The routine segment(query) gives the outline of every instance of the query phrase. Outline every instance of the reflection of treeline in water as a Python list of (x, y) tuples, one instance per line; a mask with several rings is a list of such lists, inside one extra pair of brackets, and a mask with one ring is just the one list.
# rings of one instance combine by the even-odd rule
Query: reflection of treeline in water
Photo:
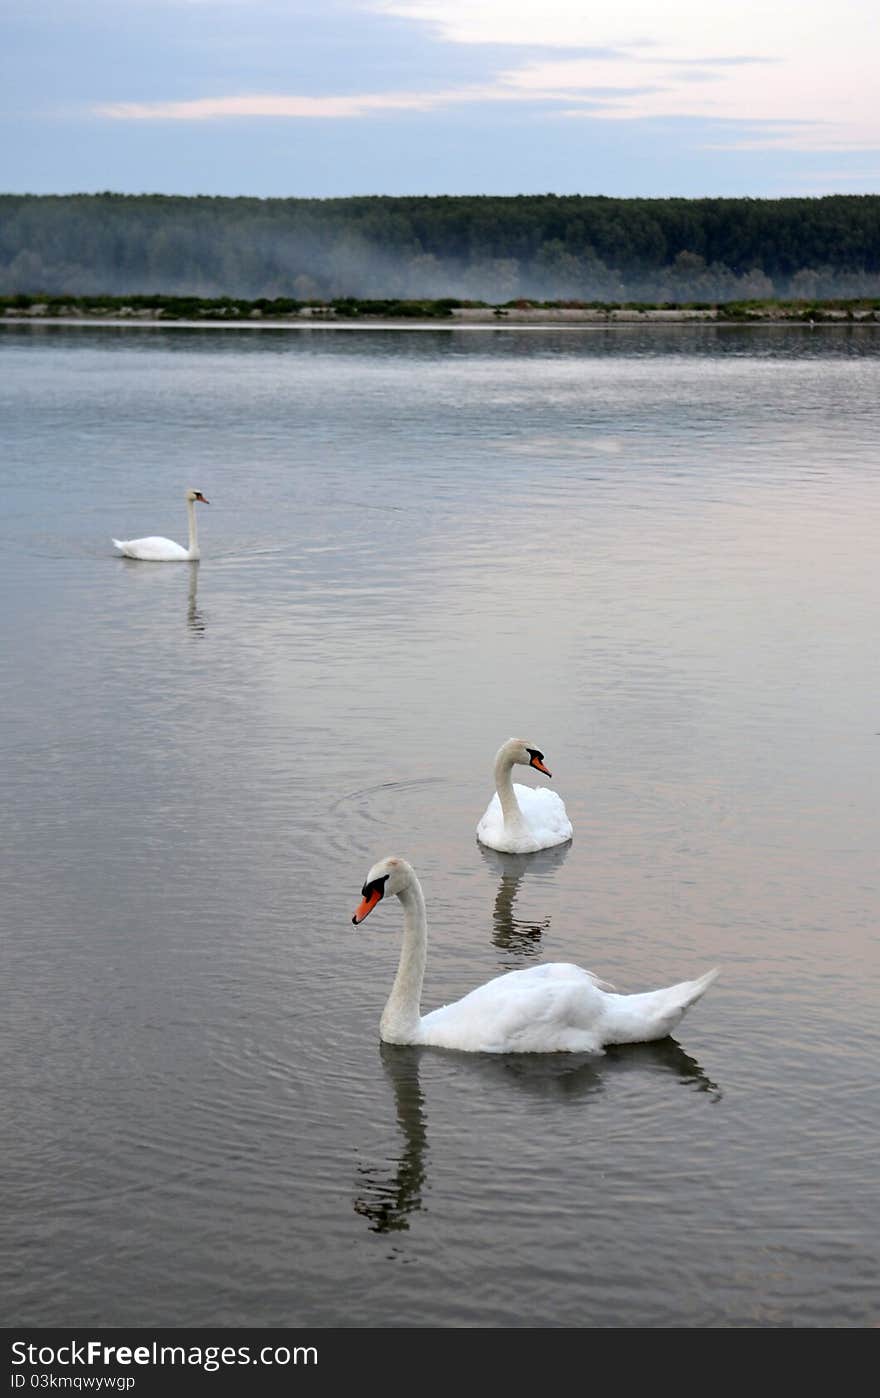
[(880, 296), (880, 196), (831, 196), (813, 199), (616, 199), (589, 196), (363, 197), (324, 200), (102, 195), (57, 196), (0, 195), (0, 292), (82, 295), (157, 293), (202, 297), (289, 298), (303, 302), (344, 297), (407, 300), (474, 299), (500, 304), (520, 298), (611, 302), (714, 303), (774, 297), (806, 300)]

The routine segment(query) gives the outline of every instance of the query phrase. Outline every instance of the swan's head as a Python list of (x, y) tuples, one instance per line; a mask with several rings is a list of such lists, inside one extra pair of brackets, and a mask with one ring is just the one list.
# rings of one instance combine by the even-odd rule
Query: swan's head
[(208, 504), (210, 503), (202, 493), (203, 492), (193, 489), (189, 489), (186, 494), (186, 502), (198, 502)]
[(530, 766), (550, 777), (551, 773), (544, 764), (544, 754), (536, 748), (528, 746), (522, 739), (512, 738), (502, 745), (496, 757), (496, 764), (500, 762), (511, 765), (523, 765)]
[(413, 876), (412, 867), (404, 860), (397, 857), (389, 856), (379, 861), (370, 869), (362, 889), (362, 900), (352, 918), (352, 923), (357, 926), (365, 919), (386, 894), (400, 894), (410, 882)]

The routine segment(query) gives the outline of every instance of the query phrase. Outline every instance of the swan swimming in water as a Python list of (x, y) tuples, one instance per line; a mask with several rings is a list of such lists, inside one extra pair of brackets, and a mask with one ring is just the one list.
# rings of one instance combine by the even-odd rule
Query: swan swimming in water
[(496, 793), (477, 826), (477, 837), (480, 842), (498, 851), (517, 854), (529, 853), (561, 844), (572, 838), (572, 826), (560, 797), (554, 792), (544, 789), (536, 789), (513, 783), (511, 773), (513, 765), (530, 766), (550, 777), (543, 755), (538, 749), (528, 747), (523, 740), (512, 738), (502, 745), (495, 757), (494, 769)]
[(420, 1003), (427, 953), (427, 922), (423, 892), (414, 870), (403, 858), (386, 857), (370, 868), (352, 923), (359, 925), (388, 893), (398, 896), (404, 911), (403, 943), (397, 974), (380, 1022), (380, 1038), (388, 1043), (429, 1045), (472, 1052), (597, 1052), (609, 1044), (645, 1042), (665, 1038), (719, 974), (717, 968), (694, 980), (639, 994), (619, 995), (589, 972), (569, 963), (550, 963), (513, 971), (491, 980), (455, 1002), (421, 1016)]
[(206, 504), (210, 503), (199, 490), (189, 489), (185, 497), (187, 506), (189, 527), (189, 547), (185, 549), (174, 541), (160, 536), (149, 536), (137, 539), (122, 541), (112, 538), (112, 543), (124, 556), (143, 561), (195, 561), (200, 559), (200, 551), (198, 545), (194, 505), (196, 501)]

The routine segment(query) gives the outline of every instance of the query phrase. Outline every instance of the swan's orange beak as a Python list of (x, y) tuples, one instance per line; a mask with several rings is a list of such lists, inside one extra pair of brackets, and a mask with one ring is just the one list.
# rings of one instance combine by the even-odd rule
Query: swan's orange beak
[(382, 891), (379, 889), (374, 889), (368, 897), (363, 899), (356, 910), (352, 918), (352, 923), (356, 925), (360, 924), (369, 914), (375, 907), (382, 897)]
[(196, 495), (196, 500), (202, 503), (210, 504), (210, 501), (199, 492)]
[(552, 773), (548, 770), (541, 759), (536, 756), (533, 756), (529, 765), (535, 768), (550, 777), (552, 777)]

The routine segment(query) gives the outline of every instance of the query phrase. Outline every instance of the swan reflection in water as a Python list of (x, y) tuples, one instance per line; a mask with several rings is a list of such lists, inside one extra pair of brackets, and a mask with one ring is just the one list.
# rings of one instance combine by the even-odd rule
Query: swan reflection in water
[(483, 1074), (489, 1091), (498, 1091), (499, 1084), (542, 1098), (574, 1103), (611, 1088), (619, 1075), (630, 1072), (671, 1073), (682, 1085), (708, 1095), (710, 1101), (720, 1101), (723, 1091), (672, 1037), (652, 1042), (608, 1047), (603, 1055), (557, 1053), (487, 1054), (463, 1054), (452, 1050), (380, 1043), (379, 1052), (384, 1071), (391, 1084), (402, 1142), (399, 1153), (374, 1166), (359, 1164), (354, 1211), (368, 1220), (371, 1231), (384, 1234), (409, 1230), (411, 1217), (423, 1209), (423, 1194), (428, 1187), (427, 1164), (429, 1149), (425, 1100), (420, 1081), (421, 1059), (440, 1059), (462, 1071)]
[[(141, 562), (125, 557), (119, 560), (120, 566), (124, 568), (132, 587), (154, 589), (152, 596), (156, 596), (155, 589), (163, 589), (161, 596), (163, 605), (155, 610), (156, 624), (165, 627), (166, 611), (176, 616), (179, 603), (178, 592), (182, 582), (180, 576), (181, 570), (187, 574), (186, 624), (192, 635), (203, 636), (207, 629), (204, 615), (198, 604), (198, 584), (200, 564), (197, 560), (190, 561), (184, 570), (145, 566)], [(169, 594), (168, 589), (173, 589), (173, 595)]]
[(492, 942), (504, 955), (499, 962), (505, 970), (516, 969), (525, 961), (541, 954), (543, 934), (549, 929), (551, 918), (516, 918), (514, 913), (522, 882), (527, 873), (540, 877), (548, 874), (566, 859), (572, 845), (568, 844), (526, 855), (505, 854), (480, 845), (482, 856), (489, 867), (499, 873), (500, 879), (493, 911)]
[(187, 617), (187, 625), (192, 633), (202, 636), (205, 632), (206, 626), (202, 611), (198, 608), (197, 598), (198, 575), (200, 566), (199, 562), (192, 562), (188, 570), (190, 575), (189, 579)]
[(421, 1209), (427, 1147), (427, 1136), (423, 1097), (419, 1077), (419, 1060), (423, 1049), (410, 1046), (390, 1045), (383, 1042), (379, 1047), (383, 1066), (392, 1086), (398, 1122), (403, 1138), (403, 1151), (395, 1160), (378, 1167), (359, 1165), (359, 1191), (354, 1200), (355, 1211), (369, 1219), (372, 1231), (383, 1233), (409, 1229), (409, 1214)]

